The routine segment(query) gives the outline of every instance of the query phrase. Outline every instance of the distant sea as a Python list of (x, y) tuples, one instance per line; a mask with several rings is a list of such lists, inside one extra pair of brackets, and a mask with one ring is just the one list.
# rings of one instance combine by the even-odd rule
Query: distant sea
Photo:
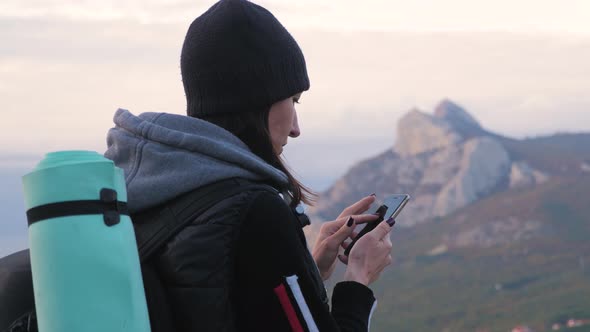
[(21, 178), (28, 170), (24, 169), (0, 169), (0, 258), (6, 255), (28, 247), (27, 230), (27, 226), (23, 192)]

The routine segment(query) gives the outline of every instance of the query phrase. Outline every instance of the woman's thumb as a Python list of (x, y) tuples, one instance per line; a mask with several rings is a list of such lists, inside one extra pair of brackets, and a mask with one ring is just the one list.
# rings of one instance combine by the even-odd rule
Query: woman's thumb
[(390, 225), (390, 220), (393, 220), (392, 219), (382, 222), (373, 230), (370, 232), (374, 232), (374, 236), (378, 239), (382, 239), (387, 236), (390, 232), (392, 228)]

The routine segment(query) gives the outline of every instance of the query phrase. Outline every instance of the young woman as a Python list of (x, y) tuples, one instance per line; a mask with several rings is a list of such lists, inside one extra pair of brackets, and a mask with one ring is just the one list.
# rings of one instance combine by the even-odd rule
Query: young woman
[[(290, 174), (280, 156), (289, 139), (301, 135), (295, 107), (303, 91), (310, 87), (303, 54), (294, 39), (269, 11), (250, 2), (241, 0), (221, 0), (196, 19), (188, 30), (181, 54), (181, 71), (187, 102), (187, 116), (161, 113), (146, 113), (136, 116), (125, 110), (118, 110), (114, 119), (116, 127), (110, 130), (106, 155), (125, 171), (130, 213), (139, 213), (167, 203), (195, 190), (230, 179), (268, 184), (277, 190), (244, 190), (226, 197), (198, 216), (165, 244), (152, 261), (163, 284), (172, 327), (175, 331), (367, 331), (376, 300), (368, 287), (391, 261), (390, 225), (384, 222), (358, 241), (347, 257), (337, 254), (354, 236), (354, 225), (376, 220), (376, 216), (363, 214), (374, 200), (374, 196), (368, 196), (348, 208), (334, 221), (323, 223), (312, 253), (308, 251), (300, 220), (293, 209), (302, 202), (311, 203), (313, 195)], [(330, 306), (323, 283), (333, 272), (338, 257), (347, 266), (344, 280), (335, 285)], [(161, 317), (151, 312), (152, 326), (158, 325)]]

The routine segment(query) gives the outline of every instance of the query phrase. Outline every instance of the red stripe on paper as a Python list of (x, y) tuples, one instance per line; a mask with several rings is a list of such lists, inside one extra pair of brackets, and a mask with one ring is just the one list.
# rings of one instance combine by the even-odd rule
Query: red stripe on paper
[(280, 285), (273, 289), (278, 298), (288, 319), (292, 329), (292, 331), (297, 332), (305, 332), (298, 318), (294, 308), (290, 300), (285, 287), (282, 283)]

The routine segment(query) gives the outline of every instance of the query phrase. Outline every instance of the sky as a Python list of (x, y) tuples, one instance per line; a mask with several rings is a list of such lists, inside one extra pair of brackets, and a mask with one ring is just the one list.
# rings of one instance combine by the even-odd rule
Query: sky
[[(355, 151), (368, 140), (377, 146), (370, 153), (393, 144), (397, 119), (414, 106), (429, 112), (442, 98), (449, 98), (462, 105), (489, 129), (518, 137), (562, 131), (590, 131), (590, 97), (587, 92), (590, 78), (590, 1), (374, 1), (307, 1), (267, 1), (258, 2), (274, 13), (292, 33), (305, 52), (312, 88), (304, 95), (299, 110), (302, 129), (301, 146), (321, 145), (334, 140), (355, 145)], [(136, 113), (147, 111), (184, 112), (185, 104), (179, 69), (179, 55), (185, 31), (192, 20), (215, 2), (211, 1), (158, 0), (128, 1), (3, 0), (0, 4), (0, 105), (4, 116), (0, 140), (3, 163), (14, 163), (14, 155), (38, 155), (51, 150), (76, 148), (103, 150), (105, 133), (112, 124), (112, 115), (118, 106)]]
[[(414, 107), (429, 113), (441, 99), (448, 98), (463, 106), (487, 129), (510, 136), (522, 137), (564, 132), (590, 131), (590, 1), (514, 0), (373, 0), (357, 1), (267, 0), (257, 2), (273, 12), (300, 44), (307, 62), (312, 88), (303, 95), (298, 110), (302, 135), (287, 146), (285, 156), (296, 173), (314, 189), (323, 190), (356, 162), (373, 156), (394, 145), (399, 117)], [(179, 66), (179, 57), (184, 35), (191, 21), (207, 9), (215, 1), (189, 0), (1, 0), (0, 5), (0, 129), (0, 171), (15, 177), (27, 171), (48, 151), (78, 149), (105, 151), (105, 134), (112, 125), (113, 112), (121, 106), (137, 114), (148, 110), (184, 114), (185, 104)], [(10, 208), (6, 200), (0, 203), (1, 213)]]

